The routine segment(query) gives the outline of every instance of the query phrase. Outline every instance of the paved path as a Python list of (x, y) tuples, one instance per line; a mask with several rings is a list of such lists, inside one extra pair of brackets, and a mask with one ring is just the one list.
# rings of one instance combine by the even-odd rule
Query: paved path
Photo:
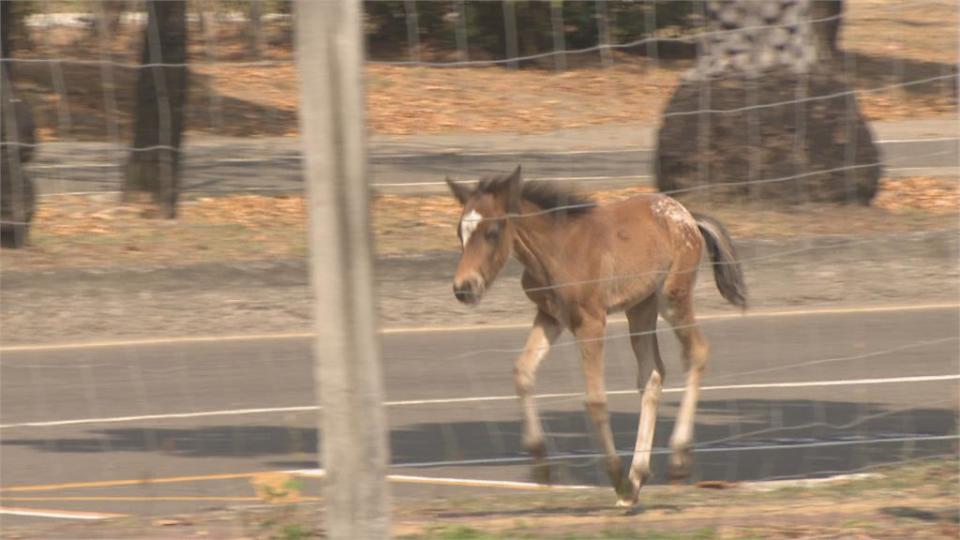
[[(654, 130), (649, 126), (605, 126), (534, 135), (482, 134), (393, 137), (373, 137), (370, 144), (371, 184), (382, 192), (436, 193), (445, 190), (443, 179), (446, 175), (470, 180), (484, 174), (508, 171), (519, 163), (524, 165), (528, 177), (575, 182), (595, 188), (609, 188), (651, 183)], [(298, 191), (302, 189), (299, 140), (295, 138), (271, 138), (253, 139), (188, 137), (185, 149), (184, 184), (186, 191), (219, 193), (242, 191)], [(874, 130), (880, 146), (887, 176), (928, 176), (957, 177), (960, 159), (956, 123), (930, 121), (907, 123), (875, 123)], [(121, 183), (121, 164), (126, 156), (117, 145), (102, 143), (50, 143), (42, 145), (31, 167), (41, 193), (116, 191)]]
[[(3, 506), (94, 513), (172, 513), (253, 501), (249, 473), (313, 468), (316, 430), (309, 341), (303, 337), (220, 341), (184, 341), (146, 345), (2, 351), (0, 363), (0, 439)], [(745, 480), (845, 472), (880, 463), (956, 451), (958, 311), (954, 308), (923, 309), (820, 312), (786, 316), (717, 317), (702, 321), (714, 348), (697, 425), (697, 479)], [(394, 489), (399, 497), (451, 495), (481, 488), (445, 485), (441, 478), (498, 482), (527, 480), (529, 466), (520, 448), (520, 415), (512, 394), (511, 361), (526, 329), (513, 328), (393, 333), (384, 336), (383, 349), (394, 472), (427, 479), (395, 478)], [(540, 400), (561, 483), (604, 484), (579, 397), (582, 386), (574, 348), (563, 340), (543, 366), (537, 391), (554, 395)], [(635, 368), (624, 338), (610, 340), (607, 355), (612, 421), (619, 449), (629, 451), (635, 433), (638, 399), (633, 389)], [(681, 380), (675, 340), (663, 339), (668, 372), (656, 447), (664, 448), (675, 415)], [(38, 518), (6, 515), (2, 521), (11, 525)], [(659, 480), (663, 478), (664, 456), (654, 458)], [(623, 335), (624, 324), (611, 324), (610, 335)], [(316, 493), (317, 483), (307, 481), (307, 493)]]

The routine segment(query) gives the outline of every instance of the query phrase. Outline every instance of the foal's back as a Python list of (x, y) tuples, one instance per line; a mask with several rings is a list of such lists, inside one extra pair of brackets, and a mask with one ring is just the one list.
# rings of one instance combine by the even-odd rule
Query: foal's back
[(573, 252), (573, 261), (580, 269), (580, 279), (593, 280), (600, 285), (590, 292), (603, 295), (603, 303), (608, 311), (616, 311), (627, 308), (653, 294), (669, 274), (680, 272), (693, 274), (700, 261), (703, 240), (694, 217), (679, 203), (670, 197), (659, 194), (645, 194), (598, 207), (586, 217), (578, 232), (580, 250)]

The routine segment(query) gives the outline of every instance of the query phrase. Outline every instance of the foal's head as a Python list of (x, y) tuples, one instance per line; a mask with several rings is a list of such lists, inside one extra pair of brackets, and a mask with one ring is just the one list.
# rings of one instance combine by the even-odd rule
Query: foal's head
[(474, 186), (455, 183), (448, 178), (447, 183), (451, 191), (463, 208), (457, 230), (462, 248), (462, 253), (454, 279), (453, 288), (456, 298), (466, 304), (475, 304), (480, 300), (484, 292), (492, 283), (509, 258), (513, 241), (514, 225), (508, 217), (520, 214), (523, 182), (519, 165), (511, 174), (482, 180)]

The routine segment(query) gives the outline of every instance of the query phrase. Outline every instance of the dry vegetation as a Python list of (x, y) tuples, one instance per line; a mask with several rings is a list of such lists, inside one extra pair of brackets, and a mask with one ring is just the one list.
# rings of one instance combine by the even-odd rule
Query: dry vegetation
[[(689, 61), (658, 62), (626, 52), (615, 54), (612, 67), (601, 67), (598, 55), (583, 55), (571, 60), (577, 67), (561, 74), (546, 67), (516, 70), (505, 67), (435, 68), (368, 65), (366, 71), (369, 128), (375, 133), (394, 134), (457, 132), (534, 132), (610, 123), (655, 123)], [(956, 114), (957, 90), (955, 78), (878, 91), (872, 90), (905, 82), (957, 74), (958, 9), (954, 2), (866, 0), (848, 3), (841, 45), (850, 52), (843, 65), (860, 94), (860, 104), (869, 120), (888, 120)], [(292, 59), (289, 22), (268, 23), (264, 48), (256, 59), (246, 52), (246, 27), (238, 23), (224, 23), (192, 30), (193, 85), (187, 129), (193, 132), (235, 136), (292, 135), (296, 133), (297, 81)], [(70, 64), (69, 59), (110, 59), (129, 65), (138, 64), (139, 29), (123, 24), (108, 41), (85, 29), (59, 29), (55, 32), (36, 31), (16, 55), (29, 58), (56, 58), (64, 63), (20, 65), (17, 79), (36, 106), (43, 140), (108, 140), (117, 131), (124, 140), (130, 123), (135, 70), (129, 67)], [(277, 62), (269, 65), (237, 65), (254, 60)]]
[[(654, 123), (689, 61), (662, 62), (618, 52), (611, 67), (600, 67), (595, 59), (579, 58), (576, 68), (560, 74), (546, 68), (511, 70), (505, 67), (438, 68), (367, 65), (368, 125), (373, 132), (393, 134), (455, 132), (534, 132), (596, 124)], [(106, 264), (180, 264), (208, 260), (299, 257), (305, 253), (303, 202), (299, 197), (264, 197), (240, 195), (223, 198), (202, 198), (184, 202), (181, 219), (171, 223), (141, 219), (140, 207), (117, 205), (114, 199), (63, 196), (43, 198), (36, 217), (32, 249), (3, 256), (7, 269)], [(41, 140), (123, 140), (127, 138), (139, 35), (134, 25), (121, 25), (107, 41), (86, 29), (35, 30), (17, 56), (60, 59), (66, 62), (20, 64), (17, 79), (36, 107)], [(296, 135), (297, 83), (292, 59), (289, 22), (270, 22), (259, 58), (250, 57), (245, 44), (245, 26), (234, 22), (192, 29), (193, 87), (187, 125), (195, 138), (208, 134), (250, 137)], [(848, 3), (841, 45), (851, 52), (845, 65), (857, 89), (871, 89), (906, 81), (957, 73), (958, 8), (953, 2), (865, 0)], [(873, 233), (954, 227), (958, 209), (956, 184), (933, 179), (886, 180), (873, 208), (806, 207), (789, 210), (743, 207), (710, 207), (710, 211), (728, 222), (738, 237), (864, 232)], [(390, 255), (457, 248), (449, 225), (456, 220), (456, 209), (447, 196), (409, 197), (383, 195), (372, 202), (373, 227), (379, 254)], [(862, 94), (859, 101), (868, 117), (876, 120), (956, 115), (956, 79)], [(74, 64), (68, 59), (111, 59), (123, 65)], [(596, 194), (601, 201), (644, 190), (640, 188)], [(267, 60), (267, 64), (237, 65), (252, 60)]]
[[(644, 504), (634, 513), (613, 508), (608, 490), (537, 493), (499, 493), (495, 495), (467, 495), (435, 499), (395, 498), (392, 518), (395, 537), (413, 540), (467, 540), (572, 539), (649, 540), (844, 539), (881, 540), (957, 538), (960, 533), (956, 510), (958, 471), (955, 457), (884, 468), (870, 478), (841, 481), (813, 487), (786, 486), (770, 491), (759, 491), (757, 486), (723, 485), (723, 490), (652, 486), (643, 498)], [(312, 501), (291, 505), (267, 498), (273, 506), (223, 510), (162, 518), (130, 518), (5, 531), (9, 538), (29, 539), (128, 538), (220, 538), (225, 539), (322, 538), (322, 527), (315, 525), (319, 512)]]
[[(183, 202), (180, 220), (166, 221), (144, 218), (142, 206), (118, 204), (115, 197), (67, 195), (42, 198), (32, 234), (33, 247), (25, 250), (4, 252), (4, 270), (21, 270), (62, 267), (181, 265), (209, 261), (298, 258), (306, 253), (304, 199), (300, 196), (237, 195), (222, 197), (203, 197)], [(960, 199), (956, 181), (921, 178), (885, 180), (874, 207), (816, 205), (786, 209), (756, 207), (749, 205), (712, 205), (704, 209), (724, 221), (736, 238), (859, 233), (865, 235), (955, 228)], [(371, 204), (372, 224), (378, 255), (408, 255), (440, 250), (458, 250), (453, 228), (460, 210), (449, 195), (418, 196), (377, 195)], [(648, 187), (597, 192), (594, 198), (603, 203), (650, 191)]]

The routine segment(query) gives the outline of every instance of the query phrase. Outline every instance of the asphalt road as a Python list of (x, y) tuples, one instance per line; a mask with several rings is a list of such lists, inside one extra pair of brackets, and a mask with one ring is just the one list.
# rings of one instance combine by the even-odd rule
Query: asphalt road
[[(0, 366), (0, 466), (2, 506), (56, 511), (167, 514), (254, 500), (247, 473), (312, 468), (317, 444), (309, 341), (300, 337), (3, 351)], [(696, 479), (753, 480), (847, 472), (882, 463), (956, 451), (958, 399), (958, 311), (954, 307), (716, 318), (702, 322), (714, 348), (697, 421)], [(480, 489), (438, 484), (429, 477), (518, 482), (528, 480), (529, 464), (520, 448), (520, 413), (512, 395), (511, 360), (526, 334), (523, 328), (394, 332), (383, 335), (383, 354), (394, 473), (427, 477), (426, 484), (397, 479), (392, 487), (400, 498), (446, 495)], [(579, 396), (583, 385), (574, 348), (567, 339), (556, 347), (542, 368), (538, 384), (541, 410), (562, 484), (605, 484)], [(636, 369), (620, 323), (613, 323), (606, 355), (612, 420), (618, 448), (628, 452), (633, 446), (639, 400), (632, 388)], [(680, 369), (674, 339), (661, 339), (668, 372), (655, 446), (665, 448), (679, 399)], [(4, 515), (3, 523), (12, 525), (40, 518)], [(660, 481), (664, 475), (664, 455), (657, 454), (654, 465)], [(307, 482), (307, 493), (316, 492), (318, 484)]]
[[(443, 178), (448, 175), (461, 179), (474, 179), (482, 175), (507, 171), (522, 163), (528, 177), (574, 182), (595, 188), (609, 188), (651, 183), (653, 150), (643, 148), (615, 148), (604, 150), (545, 151), (531, 148), (516, 150), (497, 148), (489, 152), (470, 150), (395, 145), (384, 151), (374, 151), (370, 157), (370, 180), (375, 189), (386, 192), (432, 193), (444, 191)], [(212, 140), (185, 147), (183, 178), (184, 190), (189, 192), (220, 193), (243, 191), (269, 191), (292, 192), (303, 189), (298, 139)], [(98, 143), (50, 143), (42, 146), (35, 161), (30, 166), (40, 194), (115, 191), (121, 186), (121, 166), (126, 156), (111, 145)], [(880, 144), (886, 174), (890, 176), (957, 176), (960, 142), (956, 138), (889, 142)]]

